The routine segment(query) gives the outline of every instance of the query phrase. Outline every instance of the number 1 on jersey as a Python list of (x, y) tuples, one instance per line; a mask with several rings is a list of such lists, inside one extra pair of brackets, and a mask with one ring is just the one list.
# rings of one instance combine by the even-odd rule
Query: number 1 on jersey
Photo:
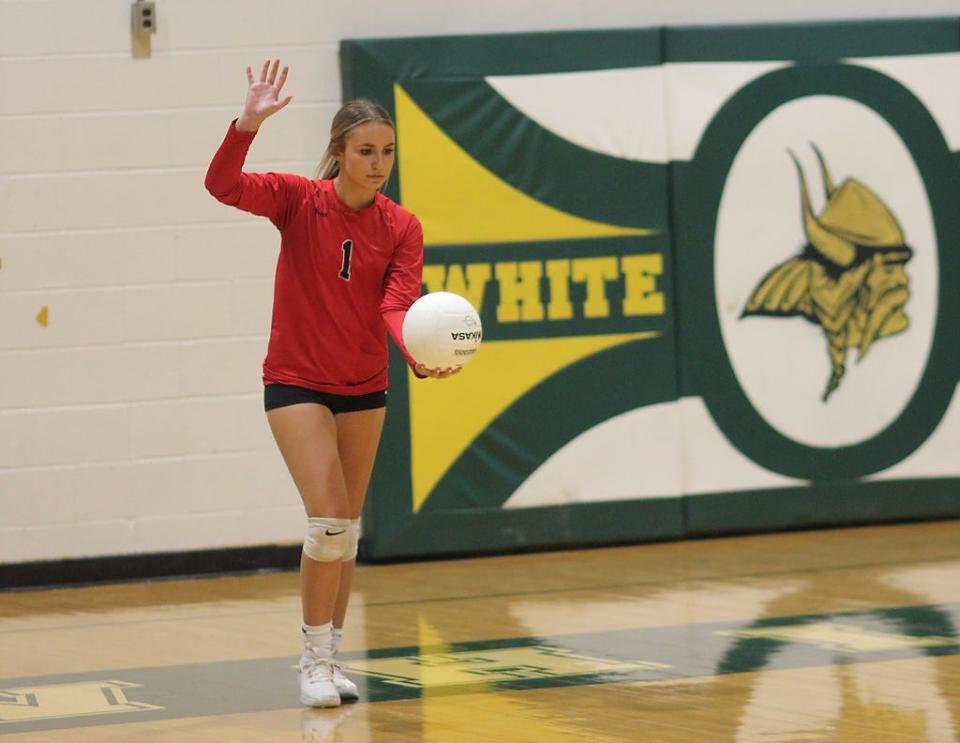
[(350, 281), (350, 272), (351, 256), (353, 244), (351, 240), (348, 239), (343, 242), (342, 247), (343, 256), (341, 269), (338, 275), (342, 279), (346, 281)]

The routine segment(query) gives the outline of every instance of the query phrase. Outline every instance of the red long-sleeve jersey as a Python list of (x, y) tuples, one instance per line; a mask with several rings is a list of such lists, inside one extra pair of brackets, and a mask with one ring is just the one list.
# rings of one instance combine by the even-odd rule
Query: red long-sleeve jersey
[(357, 395), (386, 390), (388, 383), (387, 330), (412, 365), (402, 342), (402, 321), (410, 305), (420, 296), (423, 254), (423, 232), (417, 218), (378, 191), (371, 207), (354, 210), (338, 199), (332, 180), (314, 180), (291, 174), (242, 172), (242, 166), (255, 133), (238, 131), (233, 121), (210, 165), (205, 180), (206, 189), (221, 202), (269, 219), (282, 234), (276, 273), (271, 333), (263, 366), (263, 382), (295, 385), (333, 394)]

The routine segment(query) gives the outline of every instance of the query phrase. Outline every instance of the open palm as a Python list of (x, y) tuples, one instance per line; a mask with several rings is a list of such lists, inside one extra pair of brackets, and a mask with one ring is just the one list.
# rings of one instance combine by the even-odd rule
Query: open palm
[(288, 67), (284, 67), (280, 70), (280, 60), (274, 60), (272, 64), (268, 59), (263, 65), (258, 82), (254, 78), (252, 70), (248, 65), (246, 69), (249, 87), (244, 106), (238, 125), (243, 124), (242, 128), (256, 129), (267, 118), (283, 108), (292, 101), (292, 96), (279, 97), (288, 74)]

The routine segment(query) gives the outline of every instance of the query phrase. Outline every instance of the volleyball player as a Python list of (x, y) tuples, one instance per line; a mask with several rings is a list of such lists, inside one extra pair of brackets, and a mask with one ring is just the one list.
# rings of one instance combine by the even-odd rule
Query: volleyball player
[(269, 219), (281, 233), (270, 338), (263, 368), (266, 418), (303, 502), (309, 522), (300, 567), (304, 650), (299, 664), (301, 702), (326, 708), (357, 697), (357, 689), (336, 662), (355, 564), (360, 516), (384, 422), (388, 376), (388, 332), (419, 377), (444, 378), (460, 369), (427, 369), (413, 361), (402, 344), (402, 319), (421, 291), (423, 236), (418, 218), (380, 193), (390, 174), (395, 158), (395, 128), (387, 112), (374, 102), (359, 100), (346, 103), (333, 118), (329, 143), (316, 180), (290, 174), (242, 172), (246, 152), (263, 122), (289, 104), (293, 96), (280, 97), (289, 69), (267, 60), (257, 80), (247, 67), (249, 88), (242, 112), (232, 123), (207, 172), (205, 186), (221, 202)]

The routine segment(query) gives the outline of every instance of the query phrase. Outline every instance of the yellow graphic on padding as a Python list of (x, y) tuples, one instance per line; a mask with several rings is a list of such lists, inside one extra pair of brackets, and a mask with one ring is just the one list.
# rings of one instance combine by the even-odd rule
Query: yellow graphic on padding
[(43, 306), (37, 315), (35, 319), (38, 324), (45, 328), (48, 326), (49, 320), (49, 311), (47, 306)]
[(124, 689), (141, 688), (140, 684), (117, 681), (90, 681), (86, 682), (59, 684), (19, 688), (0, 689), (0, 723), (11, 722), (28, 722), (50, 719), (119, 713), (163, 709), (155, 705), (129, 701), (126, 697)]
[(500, 179), (469, 155), (429, 118), (399, 85), (394, 85), (399, 141), (400, 188), (403, 205), (417, 215), (423, 224), (426, 245), (500, 243), (652, 234), (655, 230), (630, 228), (593, 221), (571, 215), (539, 202)]
[(519, 340), (485, 341), (476, 357), (464, 372), (439, 383), (431, 380), (417, 380), (410, 372), (409, 385), (411, 441), (411, 469), (414, 512), (418, 511), (440, 479), (457, 458), (484, 429), (513, 402), (548, 377), (565, 367), (598, 352), (632, 341), (657, 337), (659, 332), (634, 332), (634, 333)]

